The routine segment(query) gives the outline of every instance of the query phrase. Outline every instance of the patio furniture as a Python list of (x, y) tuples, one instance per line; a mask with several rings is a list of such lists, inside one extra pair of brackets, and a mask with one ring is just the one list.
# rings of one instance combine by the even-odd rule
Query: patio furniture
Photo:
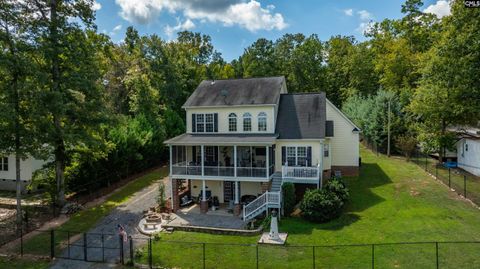
[(243, 195), (241, 198), (241, 204), (246, 205), (255, 200), (257, 197), (253, 195)]
[(180, 207), (184, 207), (189, 205), (193, 203), (193, 199), (192, 199), (187, 195), (186, 195), (181, 198), (181, 202)]

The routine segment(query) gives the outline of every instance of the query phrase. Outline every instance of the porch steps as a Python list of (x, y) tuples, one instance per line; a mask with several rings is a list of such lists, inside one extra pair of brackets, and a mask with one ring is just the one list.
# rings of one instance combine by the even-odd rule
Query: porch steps
[(272, 182), (270, 187), (270, 191), (274, 192), (278, 192), (281, 191), (282, 180), (282, 176), (281, 173), (277, 172), (273, 175), (272, 180)]

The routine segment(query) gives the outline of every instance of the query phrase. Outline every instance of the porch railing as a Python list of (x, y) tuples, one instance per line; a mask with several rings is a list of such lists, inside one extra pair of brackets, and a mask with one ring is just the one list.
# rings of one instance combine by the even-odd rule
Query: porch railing
[(281, 192), (271, 192), (267, 191), (261, 195), (251, 202), (243, 207), (243, 217), (244, 221), (251, 219), (258, 215), (262, 213), (269, 208), (276, 208), (280, 209), (281, 203)]
[(304, 179), (319, 179), (320, 172), (321, 170), (319, 164), (315, 167), (304, 167), (290, 166), (284, 165), (286, 166), (282, 166), (282, 176), (283, 178)]
[[(195, 165), (195, 166), (186, 165), (185, 163), (178, 163), (172, 165), (172, 175), (187, 175), (202, 176), (202, 166)], [(223, 166), (204, 166), (204, 176), (214, 176), (235, 177), (235, 168), (231, 166), (227, 167)], [(243, 177), (266, 178), (267, 176), (267, 167), (237, 167), (237, 177)], [(273, 166), (271, 169), (273, 170)]]

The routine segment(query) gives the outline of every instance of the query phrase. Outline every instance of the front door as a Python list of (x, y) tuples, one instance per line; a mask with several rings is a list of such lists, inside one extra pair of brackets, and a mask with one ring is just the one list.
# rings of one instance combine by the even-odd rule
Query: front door
[[(224, 181), (224, 185), (223, 183), (224, 189), (224, 202), (227, 203), (231, 200), (234, 200), (235, 198), (235, 182), (233, 181)], [(240, 192), (240, 185), (241, 185), (239, 181), (239, 194)]]

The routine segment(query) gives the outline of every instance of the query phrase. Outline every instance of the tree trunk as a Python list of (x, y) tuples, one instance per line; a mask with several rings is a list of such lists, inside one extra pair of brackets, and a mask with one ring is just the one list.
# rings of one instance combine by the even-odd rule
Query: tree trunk
[[(55, 168), (56, 176), (57, 198), (56, 200), (57, 206), (62, 207), (65, 203), (65, 189), (64, 172), (66, 155), (62, 128), (61, 123), (61, 112), (55, 111), (53, 117), (53, 122), (56, 136), (55, 145)], [(52, 92), (60, 92), (60, 80), (58, 42), (58, 37), (57, 6), (57, 0), (50, 0), (50, 19), (49, 32), (52, 52), (51, 57), (51, 75), (52, 83), (51, 88)], [(56, 104), (60, 106), (64, 104)], [(63, 100), (60, 100), (61, 103)]]
[(17, 233), (19, 233), (22, 228), (22, 223), (23, 215), (22, 217), (21, 196), (21, 178), (20, 155), (21, 146), (20, 135), (20, 114), (18, 84), (18, 78), (16, 70), (16, 74), (13, 76), (12, 87), (14, 91), (15, 121), (15, 159), (16, 181), (16, 215)]
[[(61, 207), (66, 204), (65, 203), (65, 182), (64, 178), (65, 160), (65, 148), (63, 144), (63, 140), (57, 142), (55, 153), (55, 164), (56, 180), (57, 194), (57, 198), (56, 202), (57, 206)], [(57, 126), (57, 121), (55, 121), (56, 123), (55, 125)]]

